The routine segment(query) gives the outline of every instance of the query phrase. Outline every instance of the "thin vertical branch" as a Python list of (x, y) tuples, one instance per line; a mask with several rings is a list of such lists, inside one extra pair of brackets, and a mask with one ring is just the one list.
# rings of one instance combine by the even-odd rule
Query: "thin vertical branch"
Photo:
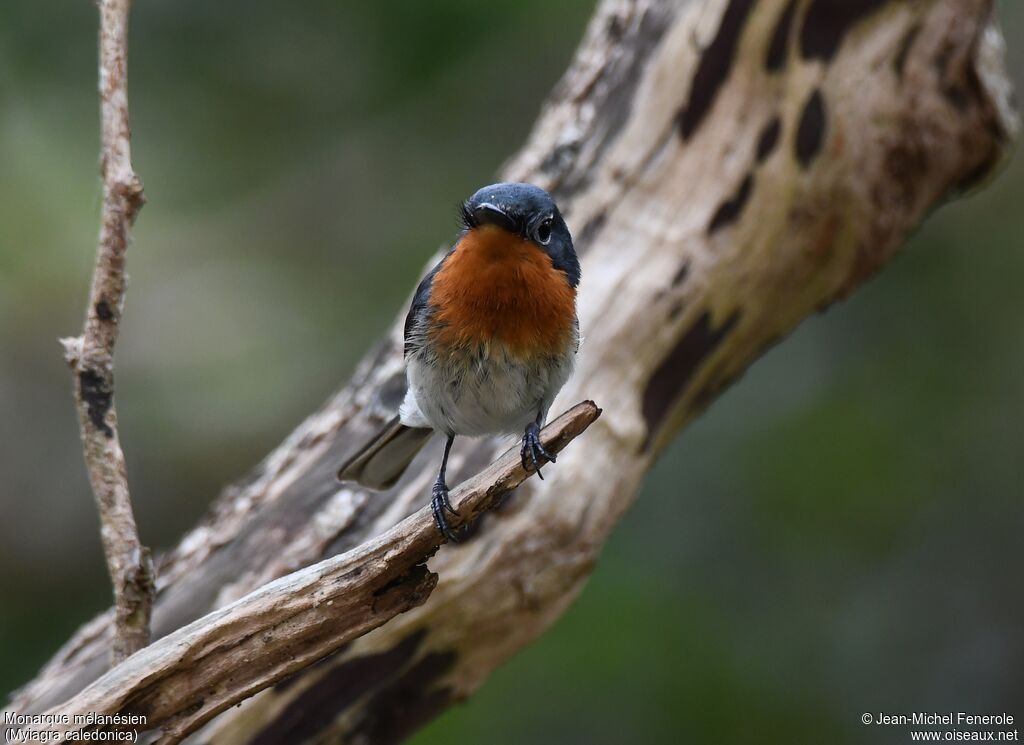
[(134, 220), (144, 201), (142, 185), (131, 165), (127, 83), (127, 37), (131, 0), (100, 0), (100, 40), (99, 85), (101, 117), (101, 171), (103, 183), (103, 202), (100, 235), (83, 336), (63, 341), (66, 359), (75, 373), (74, 387), (86, 463), (100, 518), (102, 542), (113, 587), (116, 611), (112, 659), (116, 663), (148, 644), (150, 618), (154, 589), (152, 564), (148, 550), (140, 543), (128, 489), (125, 459), (118, 436), (114, 397), (113, 355), (121, 318), (125, 288), (124, 261)]

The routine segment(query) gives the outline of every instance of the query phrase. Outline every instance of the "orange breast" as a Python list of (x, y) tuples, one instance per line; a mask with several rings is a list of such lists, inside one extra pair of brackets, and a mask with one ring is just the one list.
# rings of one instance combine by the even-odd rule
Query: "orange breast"
[(575, 316), (575, 289), (569, 286), (564, 273), (555, 269), (549, 256), (534, 244), (497, 227), (488, 225), (473, 229), (464, 236), (433, 280), (430, 303), (435, 307), (435, 341), (448, 346), (494, 342), (502, 343), (516, 356), (561, 353), (571, 337)]

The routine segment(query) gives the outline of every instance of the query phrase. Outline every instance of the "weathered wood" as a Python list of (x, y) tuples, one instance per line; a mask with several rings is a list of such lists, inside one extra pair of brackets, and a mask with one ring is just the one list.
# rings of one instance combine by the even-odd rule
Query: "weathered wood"
[[(70, 723), (54, 729), (65, 736), (82, 731), (145, 731), (161, 727), (160, 742), (174, 743), (229, 707), (328, 656), (347, 643), (426, 600), (438, 578), (424, 564), (446, 540), (438, 530), (427, 506), (392, 528), (352, 550), (271, 582), (233, 603), (175, 631), (117, 665), (71, 700), (57, 705), (50, 714), (70, 717)], [(529, 477), (516, 445), (493, 464), (452, 491), (451, 499), (458, 512), (449, 522), (453, 529), (476, 520)], [(541, 440), (556, 455), (601, 415), (594, 402), (581, 403), (544, 428)], [(102, 726), (78, 726), (77, 716), (106, 717)]]
[[(552, 95), (524, 149), (503, 168), (503, 178), (532, 181), (552, 191), (567, 216), (584, 263), (579, 308), (584, 339), (576, 373), (555, 405), (587, 397), (601, 401), (605, 414), (587, 433), (586, 447), (569, 449), (540, 481), (527, 482), (499, 509), (480, 520), (470, 541), (438, 551), (429, 566), (441, 579), (428, 601), (354, 641), (322, 663), (224, 713), (196, 735), (198, 740), (220, 743), (337, 741), (393, 742), (476, 689), (496, 666), (544, 631), (574, 601), (611, 529), (634, 498), (638, 485), (664, 445), (757, 357), (809, 315), (846, 296), (889, 260), (920, 220), (939, 203), (978, 183), (998, 164), (1016, 131), (989, 0), (607, 0), (600, 5), (571, 67)], [(153, 633), (169, 632), (283, 574), (363, 543), (423, 506), (433, 475), (435, 452), (426, 453), (394, 489), (378, 495), (333, 484), (335, 467), (395, 411), (404, 390), (399, 321), (386, 340), (367, 357), (351, 383), (304, 423), (245, 480), (219, 497), (210, 514), (163, 563)], [(78, 633), (15, 701), (18, 711), (44, 710), (72, 696), (104, 671), (102, 626), (93, 623)], [(451, 464), (452, 483), (493, 459), (496, 442), (458, 443)]]

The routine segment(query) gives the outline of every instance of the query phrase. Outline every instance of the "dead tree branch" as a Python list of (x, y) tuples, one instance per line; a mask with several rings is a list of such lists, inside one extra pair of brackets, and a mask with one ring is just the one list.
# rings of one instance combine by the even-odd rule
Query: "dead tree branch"
[[(440, 580), (428, 600), (274, 687), (225, 712), (195, 735), (204, 742), (395, 742), (477, 688), (499, 664), (546, 630), (576, 598), (611, 531), (664, 446), (763, 352), (811, 314), (848, 295), (893, 257), (911, 232), (934, 207), (983, 181), (1005, 155), (1016, 133), (990, 0), (606, 0), (600, 4), (575, 59), (545, 107), (524, 149), (503, 168), (502, 178), (535, 182), (553, 192), (566, 214), (584, 264), (578, 312), (585, 341), (561, 402), (595, 398), (606, 408), (587, 436), (587, 448), (570, 448), (544, 476), (523, 484), (504, 506), (479, 518), (472, 538), (439, 551), (429, 564)], [(385, 341), (368, 356), (349, 385), (309, 418), (250, 474), (218, 499), (207, 518), (166, 558), (153, 620), (156, 637), (173, 631), (290, 572), (371, 541), (420, 508), (434, 473), (434, 452), (427, 452), (388, 493), (337, 488), (335, 468), (393, 414), (404, 392), (400, 317)], [(18, 712), (44, 711), (72, 698), (105, 672), (106, 626), (98, 621), (83, 628), (12, 704)], [(499, 443), (485, 440), (458, 448), (449, 467), (454, 484), (492, 460)]]
[[(348, 552), (283, 577), (161, 639), (115, 667), (73, 699), (56, 707), (53, 714), (145, 716), (146, 729), (163, 727), (161, 742), (176, 742), (225, 709), (325, 657), (352, 640), (425, 601), (437, 583), (437, 575), (427, 570), (425, 563), (445, 540), (436, 528), (427, 506), (378, 537)], [(516, 445), (487, 468), (452, 491), (451, 497), (460, 514), (452, 519), (453, 528), (478, 518), (532, 474), (523, 469)], [(545, 428), (542, 435), (545, 446), (557, 453), (595, 421), (601, 411), (590, 401), (576, 405)], [(83, 729), (118, 729), (112, 726)]]
[(131, 0), (100, 0), (99, 81), (101, 118), (103, 201), (99, 243), (82, 337), (63, 339), (66, 360), (74, 372), (74, 389), (86, 465), (99, 513), (103, 549), (113, 587), (115, 610), (111, 657), (115, 664), (148, 644), (154, 590), (153, 571), (148, 549), (141, 545), (130, 500), (125, 460), (119, 439), (114, 401), (114, 349), (118, 335), (125, 291), (125, 256), (130, 240), (130, 229), (144, 201), (142, 185), (131, 166), (127, 84), (127, 40)]

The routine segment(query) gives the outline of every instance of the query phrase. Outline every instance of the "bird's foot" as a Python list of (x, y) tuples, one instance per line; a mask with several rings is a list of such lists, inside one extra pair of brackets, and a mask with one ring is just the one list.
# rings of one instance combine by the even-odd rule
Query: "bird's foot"
[(530, 423), (527, 427), (522, 441), (521, 454), (521, 459), (523, 467), (528, 470), (533, 469), (542, 480), (540, 457), (544, 458), (552, 463), (556, 462), (556, 456), (548, 451), (541, 443), (539, 426), (535, 423)]
[(448, 486), (440, 479), (434, 483), (432, 490), (431, 509), (436, 524), (441, 533), (451, 542), (458, 542), (458, 538), (449, 526), (444, 512), (449, 511), (452, 515), (459, 516), (458, 512), (452, 505), (450, 501)]

